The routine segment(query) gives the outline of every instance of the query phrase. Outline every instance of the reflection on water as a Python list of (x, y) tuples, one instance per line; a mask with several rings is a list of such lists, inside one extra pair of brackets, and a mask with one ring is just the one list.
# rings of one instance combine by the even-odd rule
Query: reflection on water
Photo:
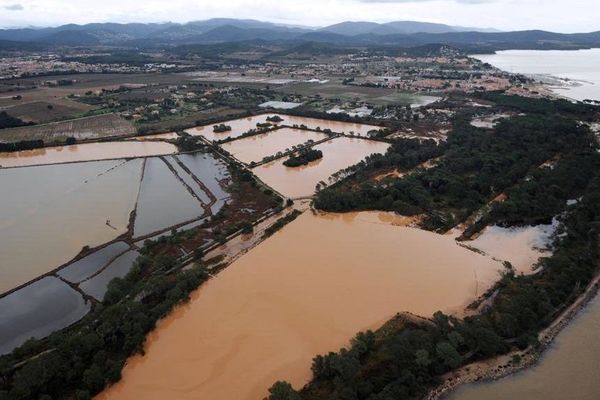
[[(223, 187), (222, 181), (228, 179), (230, 176), (227, 167), (223, 161), (209, 154), (197, 153), (192, 154), (183, 154), (176, 156), (197, 178), (201, 180), (211, 193), (219, 200), (224, 200), (229, 198), (229, 194)], [(213, 210), (213, 214), (219, 211)]]
[(136, 251), (130, 250), (117, 258), (112, 262), (101, 272), (99, 274), (84, 282), (80, 286), (81, 290), (97, 299), (97, 300), (102, 301), (107, 290), (107, 286), (112, 279), (119, 277), (121, 278), (127, 275), (136, 260), (140, 254)]
[(546, 250), (551, 244), (551, 238), (557, 227), (558, 221), (554, 220), (553, 224), (521, 227), (517, 227), (505, 228), (497, 226), (491, 226), (486, 228), (475, 240), (465, 242), (465, 244), (483, 251), (491, 256), (504, 261), (509, 261), (517, 273), (532, 273), (533, 269), (539, 258), (550, 255)]
[(0, 170), (0, 186), (2, 190), (2, 204), (0, 214), (0, 293), (15, 287), (51, 270), (75, 257), (85, 245), (94, 247), (107, 242), (126, 232), (130, 213), (134, 207), (139, 188), (142, 160), (122, 161), (124, 160), (96, 162)]
[(299, 125), (297, 126), (304, 125), (311, 129), (315, 129), (319, 128), (322, 130), (329, 129), (335, 133), (358, 134), (365, 136), (370, 131), (376, 129), (376, 130), (381, 128), (377, 126), (345, 122), (302, 117), (284, 115), (280, 115), (283, 120), (281, 124), (290, 126)]
[(390, 144), (370, 140), (341, 137), (320, 144), (312, 148), (323, 151), (323, 158), (310, 163), (306, 166), (291, 168), (283, 165), (284, 160), (279, 159), (255, 168), (252, 171), (264, 182), (284, 195), (292, 198), (309, 196), (314, 194), (316, 185), (321, 181), (327, 183), (330, 176), (340, 170), (357, 163), (373, 153), (385, 153)]
[(14, 152), (0, 152), (0, 166), (5, 167), (28, 166), (33, 165), (54, 164), (81, 161), (101, 160), (150, 156), (154, 155), (171, 154), (176, 152), (176, 147), (168, 143), (160, 142), (127, 141), (123, 142), (103, 142), (65, 146), (61, 146)]
[(216, 133), (213, 130), (213, 125), (201, 126), (186, 130), (186, 132), (192, 135), (201, 135), (211, 141), (224, 139), (230, 137), (234, 138), (240, 136), (251, 129), (256, 129), (256, 123), (266, 123), (266, 118), (275, 115), (277, 115), (284, 120), (276, 124), (286, 125), (291, 127), (295, 125), (299, 126), (303, 125), (311, 129), (319, 129), (323, 130), (328, 129), (336, 133), (357, 134), (364, 136), (370, 131), (374, 129), (380, 129), (380, 127), (376, 126), (346, 122), (334, 121), (313, 118), (301, 117), (279, 114), (265, 114), (256, 116), (227, 121), (223, 123), (231, 127), (231, 131)]
[(506, 71), (525, 74), (541, 74), (574, 80), (569, 87), (557, 87), (552, 89), (558, 94), (578, 100), (592, 99), (600, 100), (600, 55), (600, 49), (587, 49), (585, 50), (552, 50), (548, 51), (536, 50), (516, 50), (500, 51), (495, 54), (485, 55), (475, 55), (474, 57)]
[(240, 136), (251, 129), (257, 129), (257, 123), (265, 123), (267, 117), (274, 115), (272, 114), (264, 114), (262, 115), (254, 116), (232, 120), (225, 121), (224, 124), (231, 127), (230, 131), (215, 133), (212, 125), (214, 124), (192, 128), (185, 131), (191, 135), (201, 135), (208, 140), (212, 141), (224, 139), (230, 137), (234, 138)]
[(20, 290), (0, 299), (0, 354), (8, 353), (32, 337), (40, 338), (46, 336), (52, 332), (66, 327), (82, 318), (90, 309), (90, 303), (86, 302), (80, 294), (55, 277), (45, 277)]
[(232, 154), (239, 160), (248, 164), (253, 161), (257, 162), (261, 161), (264, 157), (274, 155), (278, 152), (284, 152), (293, 146), (305, 143), (310, 140), (314, 141), (318, 141), (326, 139), (327, 135), (320, 133), (298, 129), (282, 128), (282, 129), (264, 134), (244, 138), (231, 142), (223, 144), (222, 148)]
[(106, 266), (109, 262), (128, 249), (129, 245), (123, 241), (119, 241), (111, 244), (80, 259), (59, 271), (57, 275), (72, 283), (78, 283), (92, 276)]
[(147, 235), (165, 228), (200, 217), (204, 212), (201, 203), (188, 192), (184, 186), (172, 172), (164, 161), (159, 158), (148, 158), (146, 163), (138, 200), (134, 225), (134, 237), (136, 238)]
[(145, 356), (136, 356), (129, 360), (123, 374), (123, 380), (99, 396), (103, 400), (135, 399), (167, 399), (256, 400), (265, 397), (267, 388), (276, 380), (285, 379), (299, 387), (310, 378), (311, 359), (317, 354), (336, 350), (345, 345), (357, 331), (377, 327), (400, 310), (429, 316), (438, 309), (449, 311), (460, 309), (488, 287), (498, 276), (499, 263), (458, 246), (452, 238), (410, 228), (389, 225), (376, 213), (317, 216), (307, 212), (263, 243), (246, 254), (194, 293), (190, 302), (180, 307), (158, 324), (157, 329), (148, 337)]
[(597, 400), (600, 396), (600, 382), (598, 368), (598, 360), (600, 360), (600, 342), (597, 337), (600, 330), (600, 298), (596, 298), (554, 341), (552, 347), (543, 357), (539, 365), (510, 377), (495, 382), (469, 385), (459, 388), (451, 398), (453, 400), (513, 400), (517, 399), (538, 400)]
[(139, 141), (161, 140), (173, 139), (177, 139), (179, 137), (177, 133), (173, 132), (172, 132), (167, 133), (155, 134), (150, 135), (138, 136), (134, 138), (134, 140)]

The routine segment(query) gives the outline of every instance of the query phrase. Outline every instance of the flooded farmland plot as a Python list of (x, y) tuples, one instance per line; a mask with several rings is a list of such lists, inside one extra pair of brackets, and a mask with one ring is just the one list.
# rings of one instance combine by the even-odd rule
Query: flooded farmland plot
[(111, 244), (84, 257), (70, 264), (66, 267), (60, 270), (57, 274), (60, 277), (72, 283), (78, 283), (96, 274), (110, 262), (130, 248), (129, 245), (123, 241), (119, 241)]
[(135, 207), (142, 170), (143, 160), (126, 161), (121, 160), (8, 169), (0, 171), (0, 184), (3, 189), (0, 222), (0, 293), (25, 283), (71, 260), (86, 246), (95, 247), (108, 242), (127, 232), (130, 213)]
[(123, 158), (145, 157), (158, 155), (171, 154), (175, 153), (177, 150), (175, 146), (171, 144), (163, 142), (137, 141), (125, 141), (121, 142), (102, 142), (51, 147), (13, 152), (0, 152), (0, 167), (17, 167), (77, 162), (101, 160), (109, 160)]
[(173, 156), (165, 157), (163, 159), (167, 164), (172, 171), (182, 180), (185, 186), (190, 189), (197, 198), (204, 204), (209, 204), (211, 201), (211, 197), (212, 193), (203, 188), (200, 183), (195, 179), (197, 179), (177, 157)]
[(66, 327), (81, 319), (90, 309), (90, 304), (76, 291), (60, 280), (54, 277), (45, 277), (16, 292), (10, 294), (0, 299), (0, 354), (8, 353), (32, 337), (41, 338), (46, 336), (55, 331)]
[(310, 129), (317, 130), (324, 130), (328, 129), (335, 133), (354, 134), (364, 136), (366, 136), (369, 131), (381, 129), (378, 126), (354, 123), (320, 119), (287, 115), (278, 115), (284, 120), (279, 124), (287, 126), (301, 126), (303, 125)]
[(289, 128), (284, 128), (266, 133), (239, 139), (228, 143), (224, 143), (221, 147), (233, 155), (239, 160), (247, 164), (262, 161), (264, 157), (272, 156), (279, 152), (285, 152), (298, 145), (307, 143), (309, 141), (317, 142), (329, 138), (326, 134), (311, 131)]
[(554, 220), (552, 224), (521, 227), (517, 227), (505, 228), (497, 226), (488, 226), (475, 240), (463, 242), (469, 246), (481, 250), (491, 256), (501, 260), (510, 262), (517, 273), (529, 274), (534, 272), (533, 268), (540, 257), (550, 256), (549, 248), (552, 243), (552, 237), (558, 226), (558, 221)]
[(175, 156), (187, 169), (203, 183), (216, 199), (217, 206), (211, 207), (212, 213), (216, 214), (220, 209), (224, 203), (231, 196), (225, 189), (230, 178), (230, 174), (225, 163), (209, 154), (197, 153), (192, 154), (182, 154)]
[[(193, 136), (202, 135), (206, 140), (213, 141), (222, 140), (228, 138), (237, 138), (252, 129), (257, 129), (257, 124), (268, 122), (266, 118), (276, 114), (262, 114), (260, 115), (247, 117), (223, 122), (223, 124), (231, 127), (231, 130), (223, 132), (214, 132), (214, 125), (220, 125), (218, 124), (214, 124), (197, 127), (185, 130), (185, 132)], [(272, 124), (277, 125), (277, 122)]]
[(201, 202), (193, 196), (171, 171), (166, 163), (159, 158), (149, 158), (146, 163), (137, 205), (133, 234), (136, 238), (154, 233), (163, 229), (201, 217), (204, 213)]
[(109, 282), (116, 277), (123, 278), (130, 271), (140, 254), (134, 250), (130, 250), (119, 256), (108, 265), (99, 273), (81, 283), (79, 286), (86, 294), (93, 296), (96, 300), (103, 301)]
[(385, 153), (389, 147), (387, 143), (355, 138), (340, 137), (317, 145), (312, 148), (323, 152), (323, 157), (304, 166), (298, 167), (286, 167), (283, 163), (284, 159), (279, 159), (252, 169), (253, 173), (264, 182), (286, 196), (293, 198), (310, 196), (314, 194), (316, 185), (322, 181), (329, 184), (328, 178), (333, 174), (343, 169), (362, 161), (365, 157), (374, 153)]
[(257, 129), (257, 123), (263, 123), (268, 122), (267, 117), (279, 116), (283, 121), (272, 124), (290, 127), (297, 127), (304, 126), (309, 129), (314, 130), (324, 130), (328, 129), (335, 133), (355, 134), (363, 136), (366, 136), (369, 131), (381, 129), (378, 126), (312, 118), (295, 116), (280, 114), (263, 114), (255, 116), (233, 120), (223, 122), (223, 124), (231, 127), (231, 130), (226, 132), (214, 132), (214, 125), (200, 126), (186, 130), (187, 133), (194, 136), (200, 135), (210, 141), (221, 140), (228, 138), (235, 138), (239, 137), (251, 129)]
[(139, 141), (152, 141), (171, 140), (176, 139), (180, 136), (175, 132), (171, 132), (167, 133), (155, 134), (139, 136), (138, 136), (132, 139), (134, 140)]
[[(0, 335), (0, 349), (8, 351), (21, 344), (31, 336), (43, 337), (78, 320), (89, 311), (89, 303), (82, 306), (73, 299), (84, 301), (83, 293), (99, 301), (103, 299), (109, 282), (114, 278), (125, 276), (139, 255), (134, 246), (132, 238), (160, 233), (169, 234), (171, 228), (182, 225), (179, 229), (189, 229), (200, 224), (224, 205), (229, 196), (226, 190), (230, 176), (226, 164), (209, 154), (181, 154), (182, 159), (173, 156), (77, 163), (4, 169), (0, 175), (0, 182), (6, 190), (0, 210), (0, 256), (3, 262), (0, 271), (0, 293), (6, 292), (46, 274), (50, 275), (25, 286), (0, 299), (5, 304), (25, 296), (33, 290), (39, 291), (40, 296), (29, 296), (28, 309), (19, 314), (11, 314), (0, 305), (0, 324), (22, 326), (22, 332), (10, 334), (15, 340)], [(50, 306), (36, 302), (52, 303), (48, 312), (57, 323), (50, 323), (35, 313)], [(84, 257), (75, 257), (85, 249)]]
[(180, 307), (158, 324), (157, 328), (148, 338), (144, 356), (135, 356), (128, 361), (122, 379), (97, 398), (104, 400), (140, 398), (149, 399), (261, 399), (267, 395), (267, 388), (276, 380), (288, 380), (298, 389), (311, 377), (311, 360), (315, 355), (338, 350), (358, 331), (377, 327), (401, 310), (430, 317), (437, 309), (449, 312), (460, 310), (488, 288), (498, 279), (502, 264), (458, 246), (451, 237), (411, 228), (390, 225), (388, 216), (375, 213), (314, 215), (307, 212), (259, 246), (251, 250), (193, 293), (191, 301)]
[(211, 154), (195, 153), (159, 158), (151, 158), (147, 159), (137, 205), (133, 234), (134, 238), (144, 237), (180, 224), (193, 222), (209, 213), (216, 214), (224, 204), (229, 197), (229, 193), (225, 190), (229, 173), (224, 162), (215, 158)]

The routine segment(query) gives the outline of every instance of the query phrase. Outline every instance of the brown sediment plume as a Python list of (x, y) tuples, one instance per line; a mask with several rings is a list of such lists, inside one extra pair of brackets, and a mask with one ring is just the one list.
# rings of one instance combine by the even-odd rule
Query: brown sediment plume
[(374, 153), (385, 153), (390, 145), (386, 143), (355, 138), (339, 137), (317, 145), (313, 148), (323, 152), (323, 158), (312, 162), (305, 166), (293, 168), (286, 167), (280, 161), (276, 160), (253, 169), (252, 172), (268, 185), (272, 187), (287, 197), (296, 198), (314, 195), (316, 184), (322, 181), (327, 182), (331, 175), (343, 169), (362, 161), (365, 157)]
[[(270, 385), (277, 380), (284, 379), (299, 387), (310, 379), (310, 363), (314, 355), (340, 349), (357, 331), (377, 328), (401, 310), (427, 316), (440, 309), (446, 311), (461, 309), (473, 299), (475, 288), (491, 286), (502, 266), (491, 260), (457, 246), (452, 238), (421, 230), (384, 224), (375, 213), (357, 213), (340, 215), (304, 213), (298, 219), (240, 258), (194, 293), (190, 302), (180, 307), (159, 323), (156, 330), (149, 335), (144, 356), (136, 356), (130, 359), (123, 373), (123, 380), (100, 395), (99, 399), (127, 399), (134, 398), (157, 399), (262, 399)], [(474, 282), (474, 269), (480, 281)]]
[[(469, 364), (444, 376), (444, 382), (430, 393), (424, 400), (437, 400), (449, 397), (459, 386), (476, 382), (491, 382), (508, 376), (534, 366), (539, 363), (546, 350), (548, 350), (558, 335), (597, 294), (600, 282), (599, 274), (573, 304), (565, 309), (547, 328), (540, 332), (538, 336), (541, 346), (537, 349), (530, 347), (522, 351), (514, 351), (508, 354), (491, 359)], [(498, 389), (485, 392), (485, 399), (504, 399), (510, 396), (515, 398), (526, 393), (535, 393), (538, 398), (546, 398), (561, 399), (567, 398), (588, 399), (596, 398), (598, 388), (595, 380), (574, 375), (571, 382), (577, 381), (583, 384), (578, 386), (568, 384), (564, 377), (570, 371), (565, 371), (564, 364), (568, 362), (579, 365), (580, 359), (572, 359), (561, 362), (554, 362), (554, 367), (545, 372), (547, 376), (528, 377), (536, 381), (545, 381), (547, 386), (557, 382), (566, 383), (562, 386), (554, 384), (551, 392), (541, 393), (524, 382), (520, 390), (511, 394)], [(597, 342), (593, 337), (582, 343), (576, 343), (579, 338), (574, 342), (568, 343), (572, 348), (578, 346), (580, 351), (592, 352), (593, 356), (588, 358), (589, 367), (585, 367), (584, 374), (593, 371), (592, 375), (596, 373), (595, 365), (598, 360), (594, 357), (600, 350), (596, 344), (592, 350), (588, 344)], [(451, 397), (458, 399), (481, 398), (482, 393), (473, 393), (477, 397), (457, 395)], [(577, 357), (577, 351), (566, 351), (568, 357)], [(520, 359), (517, 363), (512, 357), (516, 356)]]
[(76, 162), (120, 159), (138, 157), (145, 157), (158, 155), (171, 154), (175, 153), (177, 149), (174, 145), (163, 142), (138, 142), (134, 141), (126, 142), (118, 142), (100, 142), (47, 148), (14, 152), (6, 152), (0, 153), (0, 164), (3, 168), (41, 165), (60, 164)]
[[(130, 214), (135, 205), (136, 189), (131, 183), (131, 177), (139, 177), (141, 160), (124, 163), (114, 162), (84, 163), (76, 168), (68, 166), (20, 168), (5, 170), (0, 175), (0, 181), (6, 190), (3, 194), (3, 206), (0, 218), (4, 223), (0, 230), (0, 257), (6, 266), (0, 273), (0, 292), (10, 290), (45, 274), (75, 257), (84, 246), (94, 247), (110, 242), (127, 233)], [(35, 243), (35, 251), (31, 251), (31, 244)], [(107, 169), (118, 166), (106, 174)], [(105, 223), (110, 219), (110, 226)]]
[(222, 148), (233, 155), (239, 160), (247, 164), (262, 161), (264, 157), (277, 155), (275, 154), (279, 152), (285, 152), (294, 146), (305, 143), (309, 140), (316, 142), (328, 139), (328, 136), (322, 133), (297, 129), (283, 128), (279, 130), (244, 138), (223, 144)]

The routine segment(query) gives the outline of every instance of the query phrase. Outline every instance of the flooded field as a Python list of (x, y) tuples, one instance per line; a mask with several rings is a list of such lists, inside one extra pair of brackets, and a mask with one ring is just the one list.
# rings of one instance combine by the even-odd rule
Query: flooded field
[(140, 136), (135, 137), (134, 140), (139, 141), (144, 141), (163, 140), (172, 139), (176, 139), (180, 136), (176, 133), (174, 132), (170, 132), (168, 133), (156, 134)]
[[(89, 311), (90, 306), (76, 289), (99, 300), (103, 300), (109, 281), (116, 277), (123, 277), (132, 267), (139, 254), (133, 247), (131, 234), (138, 238), (158, 232), (169, 234), (172, 227), (179, 224), (185, 224), (181, 229), (199, 225), (213, 212), (217, 212), (229, 197), (226, 188), (229, 176), (226, 164), (209, 154), (196, 153), (177, 156), (153, 157), (142, 159), (87, 162), (5, 169), (0, 174), (0, 184), (5, 189), (0, 215), (0, 295), (50, 272), (75, 259), (63, 268), (0, 299), (0, 330), (6, 329), (7, 334), (0, 333), (0, 351), (8, 352), (32, 336), (40, 338), (77, 321)], [(14, 302), (24, 304), (22, 308), (9, 306)], [(121, 240), (109, 243), (125, 233)], [(86, 256), (75, 258), (84, 250)], [(134, 211), (133, 227), (129, 226)], [(86, 247), (99, 249), (90, 251)]]
[(185, 187), (171, 171), (165, 162), (159, 158), (147, 159), (137, 205), (133, 236), (137, 237), (147, 235), (165, 228), (198, 218), (203, 215), (204, 210), (200, 201), (191, 195)]
[(90, 295), (100, 301), (102, 301), (106, 292), (108, 284), (111, 280), (118, 277), (123, 278), (131, 269), (135, 261), (140, 255), (137, 251), (130, 250), (115, 259), (100, 273), (81, 283), (79, 286), (85, 293)]
[(278, 130), (237, 140), (223, 144), (221, 147), (233, 155), (239, 160), (247, 164), (253, 162), (260, 162), (264, 157), (274, 155), (279, 152), (284, 152), (299, 144), (303, 144), (311, 140), (315, 142), (328, 138), (326, 134), (297, 129), (287, 128), (283, 128)]
[(59, 271), (57, 275), (66, 280), (72, 283), (78, 283), (96, 274), (110, 262), (129, 248), (129, 245), (124, 242), (120, 241), (111, 244), (95, 252), (80, 259)]
[(218, 399), (259, 400), (265, 396), (268, 387), (278, 379), (286, 379), (297, 388), (309, 380), (311, 360), (317, 354), (336, 350), (345, 345), (357, 331), (377, 327), (399, 311), (409, 311), (422, 315), (430, 315), (437, 310), (458, 311), (498, 279), (499, 263), (458, 246), (451, 237), (388, 224), (389, 214), (371, 213), (317, 216), (307, 212), (295, 221), (236, 261), (229, 267), (194, 293), (190, 302), (180, 307), (162, 321), (147, 340), (146, 355), (130, 358), (123, 374), (123, 380), (100, 395), (98, 399)]
[(284, 195), (294, 198), (314, 195), (316, 185), (321, 181), (328, 183), (328, 178), (333, 174), (349, 166), (354, 165), (373, 153), (385, 153), (390, 145), (386, 143), (354, 138), (341, 137), (319, 144), (313, 148), (323, 152), (323, 158), (312, 162), (305, 166), (292, 168), (284, 166), (282, 158), (252, 169), (253, 173), (257, 175), (261, 180)]
[(140, 157), (175, 153), (177, 149), (174, 145), (162, 142), (126, 141), (122, 142), (103, 142), (52, 147), (14, 152), (0, 152), (0, 167), (14, 167), (40, 165), (99, 160)]
[(236, 138), (251, 129), (256, 129), (256, 124), (267, 122), (266, 118), (272, 116), (277, 115), (284, 120), (276, 124), (292, 127), (295, 125), (299, 126), (303, 125), (310, 129), (319, 129), (323, 130), (328, 129), (336, 133), (357, 134), (364, 136), (370, 131), (374, 129), (380, 129), (380, 127), (369, 125), (327, 120), (278, 114), (264, 114), (256, 116), (227, 121), (223, 123), (231, 127), (231, 131), (216, 133), (213, 130), (213, 125), (201, 126), (186, 130), (190, 135), (201, 135), (211, 141), (224, 139), (229, 137)]
[(279, 115), (284, 120), (280, 123), (287, 126), (304, 125), (311, 129), (316, 129), (318, 128), (322, 130), (329, 129), (334, 133), (359, 134), (365, 136), (370, 131), (380, 129), (378, 126), (336, 121), (311, 118), (285, 115)]
[[(221, 160), (217, 159), (210, 155), (199, 153), (193, 154), (182, 154), (177, 156), (177, 159), (181, 161), (189, 171), (202, 181), (207, 188), (216, 198), (218, 203), (229, 198), (229, 194), (224, 188), (230, 176), (226, 166)], [(215, 213), (219, 210), (213, 209), (212, 212)]]
[(596, 297), (587, 307), (554, 341), (552, 347), (543, 357), (538, 365), (522, 372), (495, 382), (476, 384), (460, 387), (454, 395), (449, 398), (453, 400), (509, 400), (516, 399), (539, 400), (562, 400), (566, 399), (589, 400), (595, 400), (599, 398), (600, 390), (600, 381), (598, 377), (598, 361), (600, 357), (600, 342), (597, 335), (600, 330), (600, 298)]
[(201, 126), (185, 130), (188, 133), (195, 136), (200, 135), (210, 141), (221, 140), (229, 137), (234, 138), (238, 137), (245, 133), (251, 129), (257, 129), (257, 123), (263, 123), (267, 122), (266, 118), (275, 114), (261, 114), (263, 115), (254, 116), (232, 120), (225, 121), (224, 124), (231, 127), (231, 131), (215, 133), (213, 128), (214, 124), (203, 126)]
[(558, 223), (556, 220), (553, 224), (522, 227), (505, 228), (497, 226), (491, 226), (486, 228), (479, 237), (472, 241), (465, 242), (465, 244), (483, 251), (489, 255), (503, 261), (509, 261), (513, 266), (517, 273), (521, 273), (528, 274), (533, 272), (532, 268), (537, 262), (540, 257), (550, 256), (548, 249), (552, 242), (551, 238), (557, 227)]
[(85, 301), (79, 293), (60, 280), (54, 277), (46, 277), (20, 290), (0, 299), (0, 354), (8, 353), (32, 337), (40, 338), (46, 336), (52, 332), (68, 326), (82, 318), (90, 310), (90, 303)]
[(94, 247), (110, 241), (127, 231), (129, 216), (135, 205), (142, 169), (143, 160), (96, 162), (9, 169), (0, 172), (0, 185), (3, 189), (0, 216), (0, 293), (7, 291), (53, 269), (75, 257), (85, 245)]

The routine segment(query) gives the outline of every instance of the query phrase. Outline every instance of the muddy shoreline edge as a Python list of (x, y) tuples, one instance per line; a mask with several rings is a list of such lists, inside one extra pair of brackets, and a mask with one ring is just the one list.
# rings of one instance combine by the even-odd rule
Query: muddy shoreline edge
[[(502, 379), (530, 368), (536, 366), (555, 339), (579, 314), (596, 296), (600, 289), (600, 273), (597, 273), (593, 280), (589, 283), (584, 292), (577, 297), (575, 301), (566, 308), (550, 325), (539, 332), (538, 337), (540, 344), (539, 348), (535, 349), (530, 346), (522, 351), (515, 351), (490, 359), (468, 364), (443, 376), (444, 382), (430, 391), (424, 400), (442, 400), (447, 398), (461, 386), (466, 384), (491, 382)], [(516, 363), (512, 361), (512, 356), (521, 356), (520, 362)]]

